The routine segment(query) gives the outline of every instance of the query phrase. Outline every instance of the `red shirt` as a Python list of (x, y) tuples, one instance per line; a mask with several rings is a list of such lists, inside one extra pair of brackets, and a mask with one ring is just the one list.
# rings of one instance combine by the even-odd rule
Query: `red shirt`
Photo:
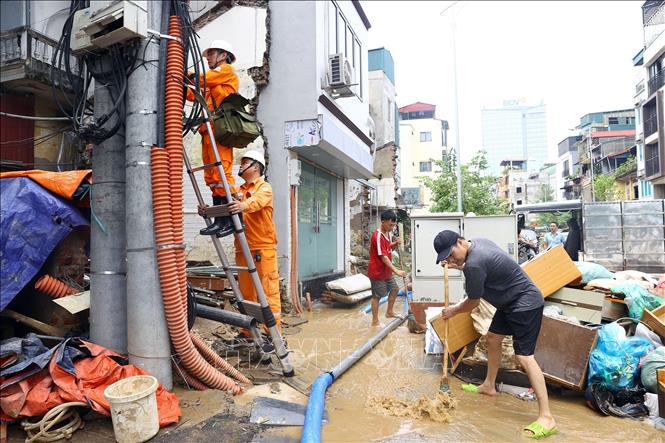
[(368, 277), (373, 280), (386, 280), (392, 277), (392, 270), (384, 264), (380, 256), (386, 256), (390, 261), (392, 257), (392, 250), (390, 234), (382, 234), (379, 227), (372, 235), (370, 241), (370, 247), (368, 271)]

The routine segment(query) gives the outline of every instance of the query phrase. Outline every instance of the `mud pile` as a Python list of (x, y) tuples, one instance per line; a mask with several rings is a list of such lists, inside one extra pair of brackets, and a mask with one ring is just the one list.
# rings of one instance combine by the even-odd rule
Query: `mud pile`
[(456, 407), (456, 400), (447, 393), (438, 391), (433, 399), (423, 395), (418, 401), (411, 401), (389, 397), (373, 397), (368, 400), (368, 407), (377, 412), (398, 417), (406, 417), (418, 420), (428, 419), (440, 423), (448, 423), (451, 417), (450, 410)]

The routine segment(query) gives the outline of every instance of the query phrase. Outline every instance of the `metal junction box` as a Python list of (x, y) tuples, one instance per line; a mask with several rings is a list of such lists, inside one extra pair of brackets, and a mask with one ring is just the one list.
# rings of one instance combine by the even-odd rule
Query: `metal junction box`
[(136, 38), (147, 36), (147, 1), (91, 1), (91, 7), (75, 12), (71, 40), (71, 49), (76, 55), (86, 51), (93, 51)]
[[(459, 213), (432, 213), (420, 215), (412, 215), (411, 219), (412, 227), (412, 260), (413, 294), (415, 301), (422, 301), (443, 302), (444, 298), (443, 269), (436, 261), (436, 253), (433, 247), (433, 240), (438, 233), (443, 230), (453, 230), (468, 239), (482, 237), (493, 241), (507, 253), (517, 261), (517, 221), (515, 215), (488, 216), (476, 216), (466, 217)], [(461, 271), (449, 269), (450, 302), (454, 303), (464, 298), (464, 278)]]

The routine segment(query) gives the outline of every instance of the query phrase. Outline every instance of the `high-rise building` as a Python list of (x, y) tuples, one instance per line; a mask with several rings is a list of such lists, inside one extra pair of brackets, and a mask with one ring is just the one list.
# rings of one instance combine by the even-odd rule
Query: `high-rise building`
[(547, 124), (546, 105), (542, 103), (534, 106), (526, 104), (524, 100), (505, 100), (501, 108), (489, 109), (482, 109), (482, 133), (483, 149), (487, 151), (487, 156), (490, 174), (498, 176), (502, 173), (501, 162), (505, 160), (520, 160), (525, 161), (527, 170), (537, 170), (548, 160), (547, 137)]

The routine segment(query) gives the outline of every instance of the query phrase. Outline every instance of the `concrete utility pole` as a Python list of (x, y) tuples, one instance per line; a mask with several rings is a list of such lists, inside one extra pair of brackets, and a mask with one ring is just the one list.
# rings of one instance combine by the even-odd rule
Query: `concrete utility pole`
[[(125, 239), (125, 137), (122, 126), (114, 135), (94, 147), (93, 160), (93, 179), (91, 197), (91, 208), (94, 215), (91, 225), (91, 280), (90, 337), (93, 342), (123, 354), (127, 352), (126, 282)], [(95, 79), (94, 104), (94, 114), (96, 119), (112, 110), (113, 104), (110, 91), (100, 80)], [(103, 128), (111, 129), (119, 117), (114, 112)]]
[[(456, 20), (455, 11), (451, 15), (452, 42), (453, 60), (454, 104), (455, 138), (456, 165), (457, 187), (457, 212), (463, 212), (462, 201), (462, 184), (461, 161), (461, 154), (459, 128), (458, 90), (457, 69), (456, 44)], [(450, 9), (459, 3), (461, 0), (457, 0), (443, 10), (440, 14), (442, 16)]]
[[(129, 361), (153, 375), (168, 389), (172, 389), (172, 378), (170, 354), (170, 342), (159, 281), (159, 275), (156, 260), (151, 179), (151, 146), (158, 143), (159, 95), (159, 75), (157, 61), (159, 57), (159, 38), (146, 38), (137, 52), (145, 60), (137, 60), (137, 64), (146, 63), (133, 71), (128, 80), (126, 128), (126, 180), (127, 184), (126, 201), (127, 255), (127, 324)], [(148, 29), (161, 30), (162, 2), (148, 2)]]

